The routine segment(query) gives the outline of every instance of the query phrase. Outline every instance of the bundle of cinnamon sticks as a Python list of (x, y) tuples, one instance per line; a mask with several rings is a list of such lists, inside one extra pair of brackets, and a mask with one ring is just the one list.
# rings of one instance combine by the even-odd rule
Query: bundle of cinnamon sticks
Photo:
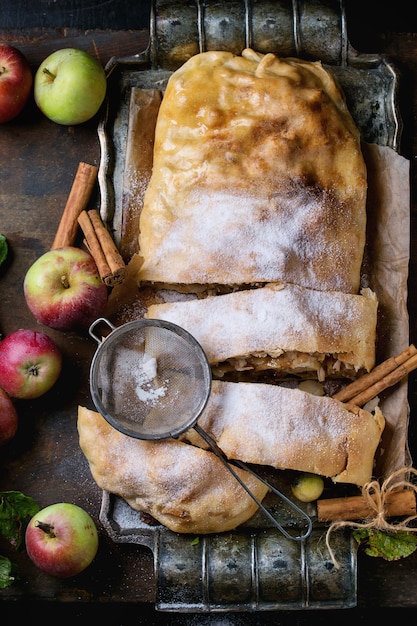
[(109, 286), (113, 286), (122, 282), (128, 273), (124, 262), (109, 232), (103, 223), (97, 211), (93, 209), (88, 211), (82, 211), (78, 218), (78, 222), (84, 234), (86, 246), (95, 260), (100, 275), (103, 281)]
[[(369, 518), (375, 516), (375, 508), (370, 506), (369, 498), (367, 499), (362, 495), (357, 496), (339, 497), (317, 500), (317, 519), (321, 522), (326, 522), (338, 520), (356, 520)], [(401, 489), (399, 490), (390, 492), (385, 499), (384, 504), (384, 515), (387, 517), (399, 517), (416, 515), (416, 497), (413, 489)], [(370, 496), (375, 504), (377, 500), (376, 496)]]
[(79, 225), (84, 233), (85, 244), (96, 263), (101, 278), (105, 284), (111, 287), (122, 282), (128, 273), (124, 262), (110, 233), (102, 221), (98, 212), (94, 209), (86, 211), (96, 180), (99, 169), (95, 166), (81, 162), (79, 166), (69, 195), (59, 225), (52, 247), (54, 249), (74, 245)]
[[(359, 378), (332, 396), (335, 399), (362, 407), (384, 390), (393, 386), (398, 383), (411, 372), (417, 368), (417, 348), (412, 344), (399, 354), (384, 361), (368, 373)], [(362, 495), (349, 497), (325, 499), (317, 501), (317, 513), (319, 521), (352, 520), (365, 518), (376, 514)], [(400, 489), (389, 494), (384, 503), (385, 507), (384, 513), (386, 517), (416, 515), (416, 499), (414, 490), (408, 489)]]
[(367, 374), (364, 375), (333, 395), (333, 398), (343, 402), (348, 402), (357, 406), (361, 407), (374, 398), (384, 390), (395, 385), (411, 372), (417, 368), (417, 348), (412, 344), (398, 355), (389, 358), (377, 366)]

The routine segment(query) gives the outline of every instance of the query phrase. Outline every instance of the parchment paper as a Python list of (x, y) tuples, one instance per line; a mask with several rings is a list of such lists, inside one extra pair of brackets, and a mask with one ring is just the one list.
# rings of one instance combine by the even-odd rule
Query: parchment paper
[[(407, 308), (407, 285), (409, 261), (410, 215), (410, 200), (409, 161), (390, 148), (364, 143), (363, 150), (368, 170), (368, 210), (367, 243), (365, 252), (363, 284), (373, 289), (377, 295), (379, 303), (377, 338), (377, 363), (399, 353), (409, 345), (409, 320)], [(387, 422), (376, 458), (377, 477), (386, 477), (394, 471), (411, 462), (408, 449), (408, 426), (409, 410), (407, 394), (408, 386), (406, 379), (399, 384), (397, 389), (389, 389), (380, 397), (380, 406)]]

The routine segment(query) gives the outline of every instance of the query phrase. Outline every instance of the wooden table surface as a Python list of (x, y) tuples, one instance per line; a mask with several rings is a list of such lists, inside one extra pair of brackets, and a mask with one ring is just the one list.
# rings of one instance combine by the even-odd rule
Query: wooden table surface
[[(259, 624), (265, 620), (262, 616), (250, 614), (202, 616), (160, 614), (154, 611), (155, 590), (152, 553), (141, 546), (113, 543), (101, 527), (98, 518), (102, 495), (91, 477), (87, 463), (78, 445), (76, 415), (77, 405), (89, 403), (88, 372), (95, 345), (87, 333), (61, 333), (47, 330), (61, 348), (65, 357), (64, 372), (55, 388), (39, 400), (19, 402), (20, 427), (15, 440), (0, 451), (0, 490), (19, 490), (33, 497), (42, 507), (57, 501), (73, 502), (85, 508), (98, 523), (100, 535), (100, 546), (97, 558), (85, 572), (72, 579), (61, 581), (45, 576), (31, 564), (23, 551), (17, 555), (0, 542), (0, 554), (8, 553), (19, 565), (21, 577), (13, 586), (0, 592), (0, 611), (5, 606), (10, 621), (30, 606), (49, 610), (47, 615), (106, 618), (109, 623), (124, 623), (133, 612), (135, 623)], [(50, 247), (79, 162), (99, 165), (100, 149), (97, 134), (98, 117), (80, 126), (60, 126), (46, 120), (32, 102), (18, 119), (0, 127), (0, 231), (7, 236), (11, 250), (9, 262), (0, 272), (0, 333), (5, 335), (19, 328), (37, 327), (25, 303), (22, 286), (27, 267)], [(49, 53), (58, 48), (74, 46), (95, 54), (105, 66), (110, 57), (134, 54), (144, 49), (148, 40), (146, 3), (138, 3), (129, 16), (130, 1), (90, 2), (90, 12), (81, 12), (82, 2), (43, 3), (2, 0), (0, 11), (0, 40), (16, 45), (25, 53), (34, 70)], [(372, 35), (365, 38), (366, 25), (358, 20), (358, 8), (352, 7), (352, 41), (357, 50), (386, 54), (401, 71), (400, 105), (404, 124), (401, 152), (411, 163), (412, 190), (411, 207), (411, 250), (409, 286), (410, 342), (417, 342), (417, 304), (414, 295), (417, 289), (416, 172), (414, 163), (417, 155), (417, 35), (405, 14), (390, 19), (387, 13), (372, 22)], [(391, 563), (358, 553), (358, 607), (349, 611), (349, 617), (374, 615), (381, 608), (384, 615), (398, 609), (417, 608), (417, 552), (405, 559)], [(413, 459), (417, 458), (417, 382), (415, 373), (409, 376), (410, 423), (409, 442)], [(320, 611), (314, 615), (307, 611), (272, 613), (276, 623), (311, 623), (313, 619), (335, 618), (339, 611)], [(100, 201), (96, 194), (91, 204)], [(44, 8), (48, 4), (50, 15)]]

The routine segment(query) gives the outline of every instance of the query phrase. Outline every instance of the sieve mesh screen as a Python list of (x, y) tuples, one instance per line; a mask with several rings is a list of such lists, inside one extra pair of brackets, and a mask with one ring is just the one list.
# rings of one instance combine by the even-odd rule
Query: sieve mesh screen
[(177, 435), (194, 425), (207, 401), (211, 385), (211, 372), (205, 355), (201, 347), (192, 336), (182, 329), (168, 323), (162, 323), (158, 320), (143, 320), (139, 323), (127, 324), (111, 334), (103, 341), (92, 362), (91, 375), (92, 395), (98, 409), (108, 420), (120, 430), (138, 438), (149, 439), (159, 439)]

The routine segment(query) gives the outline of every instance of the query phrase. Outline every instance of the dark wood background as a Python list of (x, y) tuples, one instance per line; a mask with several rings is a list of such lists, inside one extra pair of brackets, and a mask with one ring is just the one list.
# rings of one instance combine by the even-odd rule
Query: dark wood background
[(150, 2), (145, 0), (18, 0), (2, 0), (0, 12), (1, 27), (7, 29), (18, 29), (24, 32), (25, 29), (42, 28), (75, 28), (85, 30), (93, 29), (112, 30), (137, 30), (146, 29), (149, 24)]
[[(93, 619), (106, 624), (204, 624), (252, 626), (265, 623), (301, 625), (331, 622), (340, 618), (364, 623), (370, 619), (412, 619), (417, 608), (417, 553), (394, 564), (359, 555), (358, 570), (358, 608), (346, 611), (293, 612), (285, 611), (262, 615), (233, 614), (208, 616), (156, 614), (153, 607), (154, 591), (152, 555), (140, 546), (116, 545), (101, 530), (99, 555), (94, 565), (76, 579), (62, 583), (42, 575), (20, 554), (22, 579), (13, 591), (0, 591), (0, 624), (11, 624), (27, 615), (40, 623), (50, 624), (64, 617), (88, 624)], [(0, 332), (5, 334), (21, 327), (34, 325), (23, 300), (22, 281), (28, 266), (50, 246), (79, 161), (98, 164), (97, 118), (79, 127), (60, 127), (43, 118), (33, 105), (17, 121), (0, 127), (0, 231), (10, 235), (12, 254), (8, 267), (0, 275)], [(0, 453), (0, 489), (19, 489), (32, 496), (43, 506), (60, 499), (81, 504), (97, 519), (101, 496), (95, 488), (78, 447), (74, 423), (74, 406), (87, 403), (88, 368), (94, 347), (84, 335), (51, 333), (64, 351), (66, 368), (62, 383), (44, 398), (19, 406), (22, 427), (13, 445)], [(112, 55), (120, 56), (137, 53), (145, 48), (148, 40), (149, 2), (125, 0), (0, 0), (0, 40), (14, 44), (25, 53), (34, 69), (53, 50), (71, 45), (96, 53), (104, 65)], [(410, 160), (412, 189), (411, 208), (411, 251), (409, 289), (410, 341), (417, 343), (417, 228), (416, 174), (417, 140), (417, 22), (412, 1), (382, 2), (375, 0), (346, 0), (350, 42), (358, 51), (386, 54), (401, 71), (400, 106), (404, 124), (401, 153)], [(414, 373), (409, 380), (410, 418), (410, 446), (413, 458), (417, 459), (417, 379)]]

